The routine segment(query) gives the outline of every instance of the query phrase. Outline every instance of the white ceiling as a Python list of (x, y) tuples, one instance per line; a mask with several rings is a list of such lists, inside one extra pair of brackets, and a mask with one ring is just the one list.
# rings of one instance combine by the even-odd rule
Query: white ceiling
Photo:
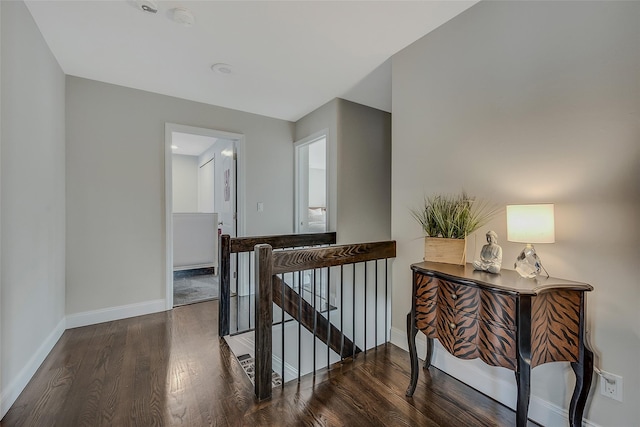
[[(292, 121), (297, 120), (337, 96), (391, 112), (391, 56), (477, 2), (475, 1), (257, 1), (158, 1), (159, 11), (155, 14), (143, 13), (133, 0), (88, 1), (26, 0), (26, 4), (54, 55), (66, 74)], [(195, 25), (186, 28), (170, 19), (172, 9), (179, 6), (188, 8), (195, 17)], [(233, 75), (217, 75), (210, 68), (215, 62), (233, 65)]]
[(199, 156), (203, 153), (219, 140), (218, 138), (178, 132), (172, 132), (172, 153), (176, 154), (192, 156)]

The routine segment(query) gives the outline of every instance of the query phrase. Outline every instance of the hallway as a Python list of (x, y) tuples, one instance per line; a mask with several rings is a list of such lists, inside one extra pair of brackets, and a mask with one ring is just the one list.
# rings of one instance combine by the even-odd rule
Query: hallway
[(1, 423), (0, 427), (39, 426), (294, 426), (300, 425), (357, 426), (512, 426), (516, 422), (514, 412), (434, 368), (421, 375), (414, 398), (405, 398), (404, 393), (409, 382), (409, 358), (406, 352), (389, 343), (325, 372), (274, 389), (273, 399), (258, 403), (254, 399), (251, 383), (225, 342), (217, 336), (218, 300), (178, 307), (170, 311), (67, 330)]

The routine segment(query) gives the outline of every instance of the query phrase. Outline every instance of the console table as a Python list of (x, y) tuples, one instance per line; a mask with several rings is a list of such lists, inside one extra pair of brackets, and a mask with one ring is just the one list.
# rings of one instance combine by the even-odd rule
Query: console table
[(569, 422), (572, 427), (580, 427), (593, 373), (593, 353), (585, 342), (585, 292), (593, 290), (591, 285), (549, 277), (523, 278), (515, 271), (502, 269), (499, 275), (474, 270), (471, 264), (459, 265), (429, 262), (422, 262), (411, 266), (413, 273), (412, 309), (407, 318), (407, 331), (411, 364), (411, 381), (406, 393), (409, 397), (413, 395), (417, 384), (419, 370), (415, 340), (418, 329), (427, 336), (427, 352), (424, 367), (430, 367), (434, 339), (438, 339), (447, 351), (458, 358), (467, 359), (479, 358), (489, 365), (504, 367), (515, 372), (517, 387), (516, 421), (518, 427), (526, 427), (530, 393), (530, 371), (536, 366), (553, 361), (569, 361), (576, 376), (576, 383), (569, 409)]

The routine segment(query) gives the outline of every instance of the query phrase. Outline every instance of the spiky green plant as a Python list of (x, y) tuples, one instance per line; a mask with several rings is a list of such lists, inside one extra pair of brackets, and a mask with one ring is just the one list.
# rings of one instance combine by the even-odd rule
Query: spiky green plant
[(462, 239), (487, 223), (499, 210), (485, 202), (477, 201), (463, 192), (458, 195), (439, 195), (425, 198), (423, 207), (411, 210), (411, 214), (421, 225), (426, 235), (432, 237), (437, 237)]

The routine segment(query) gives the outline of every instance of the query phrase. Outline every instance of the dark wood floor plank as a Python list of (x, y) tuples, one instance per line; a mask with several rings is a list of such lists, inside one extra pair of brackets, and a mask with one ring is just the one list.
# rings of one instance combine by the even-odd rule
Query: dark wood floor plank
[(390, 344), (333, 365), (331, 370), (323, 370), (275, 389), (270, 400), (255, 402), (252, 385), (227, 345), (217, 334), (217, 300), (177, 308), (171, 311), (69, 330), (65, 333), (2, 421), (0, 427), (47, 426), (321, 426), (511, 426), (515, 424), (514, 412), (434, 368), (422, 372), (413, 398), (406, 398), (404, 393), (409, 382), (409, 357), (406, 352)]

